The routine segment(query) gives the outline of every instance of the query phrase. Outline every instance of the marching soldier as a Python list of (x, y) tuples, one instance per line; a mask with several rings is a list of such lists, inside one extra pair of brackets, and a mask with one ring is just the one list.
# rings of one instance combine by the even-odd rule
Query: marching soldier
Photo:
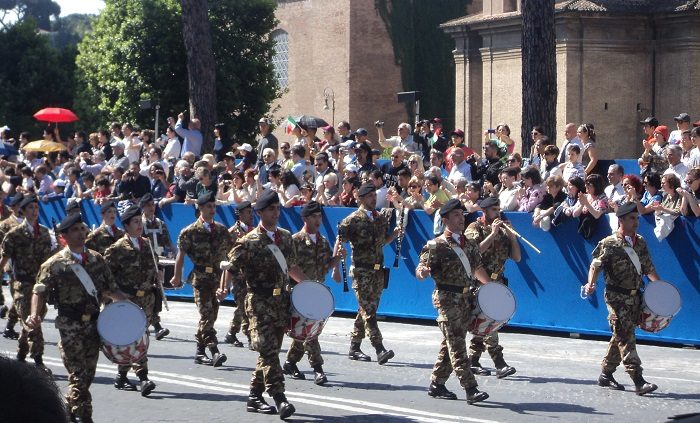
[[(94, 378), (101, 344), (96, 324), (101, 302), (108, 298), (117, 301), (128, 299), (125, 295), (119, 291), (109, 268), (101, 255), (84, 247), (88, 229), (81, 219), (80, 214), (69, 214), (60, 223), (59, 230), (67, 246), (42, 264), (33, 289), (33, 296), (31, 302), (31, 314), (27, 320), (27, 325), (33, 329), (40, 329), (46, 302), (58, 309), (58, 315), (54, 323), (60, 334), (59, 350), (68, 374), (68, 391), (66, 395), (72, 422), (92, 423), (92, 402), (89, 388)], [(81, 279), (77, 274), (85, 274), (76, 268), (83, 268), (88, 277)]]
[[(153, 196), (149, 193), (141, 197), (139, 204), (143, 212), (142, 222), (143, 226), (144, 236), (149, 239), (157, 256), (174, 257), (175, 248), (173, 244), (167, 227), (165, 223), (155, 215), (156, 207)], [(160, 340), (170, 334), (169, 329), (162, 327), (159, 314), (162, 310), (163, 299), (160, 287), (156, 286), (155, 293), (155, 304), (151, 323), (156, 331), (155, 339)], [(159, 276), (162, 280), (163, 271), (161, 268)]]
[[(330, 247), (329, 241), (318, 232), (322, 221), (322, 207), (317, 201), (311, 201), (302, 208), (301, 215), (304, 224), (303, 228), (292, 236), (293, 243), (297, 256), (298, 264), (302, 271), (312, 280), (324, 283), (327, 272), (337, 266), (343, 256), (344, 249), (338, 244), (335, 256)], [(321, 349), (318, 339), (314, 338), (306, 341), (293, 340), (288, 352), (286, 361), (283, 367), (285, 374), (291, 375), (293, 379), (305, 379), (305, 375), (300, 372), (296, 364), (306, 351), (311, 366), (315, 372), (314, 383), (321, 386), (328, 381), (322, 367), (324, 362), (321, 353)], [(333, 272), (336, 282), (340, 282), (340, 273)], [(290, 279), (290, 287), (297, 284)]]
[[(224, 286), (228, 287), (232, 278), (233, 282), (233, 292), (236, 303), (233, 317), (230, 324), (230, 328), (225, 338), (225, 342), (229, 343), (237, 347), (243, 347), (243, 343), (237, 339), (236, 335), (240, 330), (247, 337), (249, 346), (252, 350), (249, 329), (249, 322), (245, 310), (244, 300), (247, 292), (244, 274), (240, 269), (236, 269), (233, 273), (229, 271), (223, 273), (224, 280)], [(237, 222), (229, 229), (233, 245), (235, 243), (253, 229), (253, 212), (251, 203), (247, 201), (239, 203), (236, 207)]]
[(619, 219), (619, 230), (600, 241), (592, 254), (593, 260), (589, 269), (588, 281), (584, 289), (587, 296), (595, 291), (598, 277), (602, 269), (606, 286), (604, 298), (609, 312), (608, 319), (612, 333), (606, 355), (602, 363), (602, 372), (598, 380), (598, 385), (615, 390), (624, 390), (624, 386), (615, 381), (613, 374), (622, 361), (635, 386), (636, 395), (643, 395), (657, 390), (657, 385), (647, 382), (642, 375), (641, 361), (636, 350), (635, 328), (641, 313), (641, 294), (640, 290), (643, 286), (642, 276), (646, 275), (652, 283), (660, 279), (652, 262), (645, 239), (636, 233), (639, 223), (639, 216), (635, 203), (627, 203), (618, 208), (616, 215)]
[[(237, 240), (236, 244), (228, 254), (232, 269), (240, 269), (244, 273), (247, 286), (245, 305), (250, 324), (250, 331), (254, 349), (260, 354), (251, 380), (250, 391), (246, 411), (267, 414), (279, 413), (280, 418), (285, 419), (295, 413), (295, 407), (286, 399), (283, 370), (280, 364), (279, 355), (285, 331), (290, 321), (290, 298), (286, 287), (290, 277), (297, 281), (308, 279), (299, 267), (290, 232), (277, 226), (280, 213), (280, 201), (276, 192), (269, 190), (263, 193), (256, 203), (255, 210), (260, 218), (260, 225), (254, 230)], [(274, 400), (277, 408), (267, 404), (262, 395), (265, 389)], [(223, 298), (227, 292), (227, 287), (222, 284), (218, 292), (219, 298)]]
[(44, 342), (41, 327), (33, 328), (29, 326), (25, 322), (31, 311), (32, 290), (41, 265), (51, 254), (51, 240), (48, 229), (38, 223), (39, 213), (39, 205), (37, 197), (33, 195), (28, 195), (23, 198), (19, 206), (25, 219), (22, 223), (16, 226), (7, 233), (2, 244), (2, 257), (0, 261), (0, 269), (4, 268), (8, 260), (12, 260), (11, 272), (13, 276), (14, 291), (13, 298), (22, 327), (18, 342), (17, 360), (24, 361), (28, 353), (38, 366), (50, 373), (43, 363)]
[[(476, 242), (479, 246), (482, 257), (482, 265), (492, 281), (508, 285), (508, 281), (503, 274), (506, 261), (510, 258), (516, 262), (520, 262), (521, 252), (517, 239), (514, 233), (503, 228), (505, 224), (500, 217), (500, 209), (498, 197), (488, 197), (479, 204), (484, 214), (479, 219), (468, 226), (465, 233), (467, 238)], [(486, 336), (473, 335), (469, 349), (472, 368), (472, 372), (479, 375), (486, 376), (492, 374), (489, 370), (482, 367), (479, 361), (483, 352), (487, 350), (495, 365), (497, 378), (503, 378), (516, 373), (516, 369), (506, 363), (503, 357), (503, 348), (499, 343), (498, 333), (495, 331)], [(471, 301), (476, 301), (474, 294)]]
[(377, 197), (374, 185), (370, 183), (364, 183), (359, 189), (358, 196), (359, 209), (343, 219), (338, 228), (338, 235), (345, 241), (349, 241), (353, 250), (351, 273), (353, 280), (353, 287), (358, 303), (358, 311), (351, 336), (351, 344), (348, 356), (350, 360), (371, 361), (371, 358), (360, 350), (361, 343), (366, 333), (377, 354), (377, 360), (380, 365), (384, 364), (390, 359), (394, 357), (394, 351), (385, 349), (381, 333), (378, 326), (376, 316), (380, 298), (385, 285), (386, 270), (383, 266), (384, 259), (383, 250), (384, 245), (390, 243), (397, 235), (400, 228), (395, 228), (394, 232), (389, 232), (389, 223), (392, 210), (386, 209), (380, 213), (375, 210)]
[[(155, 292), (155, 283), (158, 276), (157, 263), (149, 242), (143, 236), (143, 223), (141, 217), (141, 209), (136, 206), (130, 206), (119, 216), (126, 234), (106, 250), (104, 258), (113, 274), (118, 274), (117, 285), (122, 292), (129, 296), (129, 300), (139, 306), (145, 313), (150, 324), (153, 320), (156, 299)], [(155, 383), (148, 379), (148, 361), (146, 355), (142, 360), (132, 365), (119, 365), (114, 385), (118, 390), (135, 391), (136, 387), (127, 377), (128, 370), (132, 368), (140, 381), (141, 396), (148, 396), (156, 387)]]
[[(0, 245), (9, 231), (23, 222), (22, 212), (19, 205), (24, 197), (22, 193), (17, 193), (12, 199), (9, 205), (11, 215), (7, 218), (0, 221)], [(3, 332), (3, 337), (10, 339), (18, 339), (19, 335), (15, 330), (14, 327), (18, 321), (18, 317), (16, 307), (13, 301), (9, 311), (5, 303), (5, 299), (0, 288), (0, 318), (8, 318), (5, 330)], [(11, 278), (8, 283), (11, 295), (11, 301), (14, 296), (14, 282)], [(9, 261), (6, 266), (0, 270), (0, 272), (6, 272), (12, 277)]]
[[(214, 221), (216, 210), (215, 195), (208, 192), (197, 199), (197, 207), (200, 215), (195, 222), (183, 229), (178, 238), (178, 253), (176, 259), (174, 274), (170, 284), (178, 288), (181, 284), (182, 271), (185, 254), (193, 262), (194, 268), (188, 279), (192, 283), (195, 301), (200, 315), (197, 331), (195, 335), (197, 344), (194, 363), (219, 367), (226, 361), (227, 357), (218, 350), (218, 342), (214, 325), (218, 316), (219, 304), (217, 297), (217, 290), (220, 280), (220, 262), (225, 261), (226, 253), (231, 249), (230, 236), (226, 227), (220, 223)], [(205, 350), (208, 346), (212, 357), (208, 357)]]
[(101, 204), (100, 209), (103, 221), (101, 225), (90, 233), (87, 238), (86, 247), (104, 255), (106, 249), (119, 239), (123, 237), (124, 232), (115, 225), (115, 223), (117, 216), (117, 209), (116, 205), (113, 201), (109, 200)]
[(470, 361), (467, 352), (466, 335), (470, 312), (469, 293), (474, 287), (476, 279), (483, 284), (490, 281), (484, 268), (478, 244), (464, 236), (464, 208), (459, 200), (453, 198), (443, 205), (439, 212), (446, 230), (439, 237), (429, 242), (421, 251), (419, 264), (416, 269), (416, 277), (421, 280), (432, 274), (435, 284), (435, 289), (432, 295), (433, 306), (439, 311), (437, 321), (444, 338), (432, 374), (428, 393), (431, 397), (454, 400), (458, 397), (444, 386), (453, 369), (461, 385), (466, 390), (468, 405), (488, 399), (488, 393), (477, 390), (477, 382), (470, 368)]

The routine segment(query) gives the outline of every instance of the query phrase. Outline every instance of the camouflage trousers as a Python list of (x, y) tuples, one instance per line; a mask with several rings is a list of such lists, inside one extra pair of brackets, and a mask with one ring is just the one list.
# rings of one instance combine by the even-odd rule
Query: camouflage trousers
[(466, 342), (467, 324), (466, 313), (465, 318), (438, 322), (438, 325), (443, 335), (443, 338), (438, 355), (437, 360), (434, 366), (431, 377), (432, 382), (439, 384), (444, 384), (454, 370), (461, 386), (466, 389), (477, 386), (477, 382), (470, 368), (470, 360), (468, 355)]
[(214, 326), (218, 315), (219, 307), (219, 303), (216, 297), (216, 292), (218, 285), (216, 278), (207, 280), (199, 280), (193, 286), (195, 303), (196, 303), (200, 317), (198, 324), (198, 329), (195, 336), (198, 345), (210, 346), (214, 346), (218, 344), (216, 333)]
[(377, 271), (355, 268), (353, 271), (353, 289), (358, 302), (358, 311), (354, 322), (354, 326), (351, 336), (353, 342), (361, 341), (366, 335), (375, 348), (381, 345), (383, 341), (382, 335), (379, 329), (377, 321), (377, 313), (380, 299), (383, 289), (383, 272)]
[(81, 418), (92, 417), (92, 399), (89, 390), (95, 376), (96, 366), (99, 358), (100, 338), (97, 331), (96, 322), (85, 322), (74, 321), (64, 317), (56, 317), (56, 326), (59, 330), (60, 337), (59, 348), (64, 365), (68, 373), (68, 389), (66, 395), (69, 411)]
[[(12, 327), (17, 324), (19, 318), (16, 307), (14, 301), (14, 285), (15, 281), (11, 280), (10, 279), (8, 284), (10, 291), (10, 295), (11, 305), (9, 306), (9, 310), (7, 316), (7, 327)], [(0, 289), (0, 308), (5, 303), (5, 299), (2, 293), (2, 289)]]
[(250, 389), (254, 392), (261, 393), (266, 390), (271, 395), (285, 391), (284, 376), (282, 367), (280, 363), (279, 356), (286, 328), (289, 322), (289, 297), (284, 290), (283, 295), (266, 298), (262, 298), (252, 294), (247, 295), (245, 301), (245, 308), (250, 323), (249, 327), (253, 349), (259, 353), (255, 370), (252, 375)]
[[(18, 355), (26, 356), (28, 352), (31, 358), (43, 355), (44, 351), (44, 341), (41, 326), (34, 328), (30, 328), (26, 323), (26, 319), (31, 315), (31, 304), (33, 284), (29, 283), (14, 282), (14, 303), (17, 310), (18, 317), (22, 327), (18, 340)], [(46, 314), (46, 308), (44, 307), (41, 313), (42, 319)]]
[(483, 352), (487, 350), (494, 363), (502, 361), (503, 357), (503, 347), (499, 343), (498, 331), (495, 331), (485, 336), (474, 335), (471, 340), (469, 348), (469, 352), (472, 362), (478, 362), (480, 359)]
[(230, 333), (235, 334), (242, 330), (243, 335), (249, 336), (249, 322), (245, 310), (245, 299), (247, 292), (245, 281), (239, 278), (235, 277), (233, 279), (233, 294), (237, 305), (235, 306), (233, 317), (230, 324)]
[(304, 341), (293, 339), (287, 354), (287, 361), (294, 363), (299, 362), (305, 352), (307, 353), (310, 365), (312, 368), (323, 365), (324, 363), (321, 353), (321, 348), (317, 337)]
[[(154, 314), (154, 307), (156, 299), (152, 290), (148, 290), (147, 293), (143, 297), (131, 296), (130, 300), (141, 308), (144, 312), (146, 314), (147, 322), (152, 323)], [(127, 373), (131, 368), (137, 376), (141, 380), (146, 379), (148, 372), (148, 357), (146, 355), (139, 361), (130, 365), (118, 365), (118, 373)]]
[(602, 371), (611, 373), (615, 371), (622, 361), (626, 371), (631, 377), (642, 374), (641, 360), (637, 354), (635, 330), (640, 314), (640, 305), (641, 299), (640, 295), (628, 295), (605, 290), (605, 301), (609, 313), (608, 318), (612, 333), (606, 354), (602, 362)]

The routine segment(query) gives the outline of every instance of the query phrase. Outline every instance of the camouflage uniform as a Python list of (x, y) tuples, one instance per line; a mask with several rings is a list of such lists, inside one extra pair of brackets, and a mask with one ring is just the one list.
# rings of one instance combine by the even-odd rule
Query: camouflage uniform
[[(470, 360), (467, 353), (466, 336), (470, 312), (469, 295), (475, 284), (471, 275), (467, 275), (463, 265), (453, 248), (460, 245), (454, 238), (444, 233), (435, 240), (436, 248), (430, 252), (427, 245), (422, 249), (419, 259), (421, 265), (429, 267), (436, 286), (432, 296), (433, 305), (438, 311), (437, 321), (444, 338), (431, 377), (433, 383), (444, 385), (453, 370), (459, 380), (461, 386), (466, 389), (478, 386), (476, 380), (470, 369)], [(464, 241), (462, 248), (469, 261), (473, 272), (482, 266), (482, 259), (478, 244), (463, 237)]]
[[(0, 221), (0, 245), (8, 232), (15, 227), (21, 224), (24, 220), (19, 220), (14, 215)], [(7, 327), (13, 327), (18, 321), (18, 312), (13, 301), (7, 315), (8, 322), (7, 323)], [(14, 285), (16, 281), (13, 278), (11, 270), (11, 262), (8, 262), (4, 269), (0, 269), (0, 272), (7, 272), (10, 277), (9, 283), (8, 283), (12, 299), (14, 296)], [(5, 299), (0, 288), (0, 307), (5, 303)]]
[[(13, 298), (14, 302), (22, 328), (18, 341), (18, 356), (25, 357), (28, 352), (32, 358), (43, 355), (44, 343), (41, 327), (33, 329), (26, 325), (26, 320), (31, 313), (32, 288), (36, 280), (36, 276), (42, 263), (51, 255), (51, 238), (47, 228), (39, 224), (37, 228), (31, 228), (29, 222), (25, 220), (22, 224), (16, 226), (7, 233), (2, 244), (2, 257), (11, 259), (14, 289)], [(44, 309), (42, 316), (46, 315)]]
[[(247, 292), (245, 278), (243, 272), (239, 269), (232, 269), (233, 273), (232, 282), (234, 298), (236, 302), (236, 307), (234, 311), (233, 317), (230, 323), (230, 333), (235, 334), (241, 331), (249, 338), (249, 322), (245, 310), (245, 299)], [(241, 225), (241, 222), (237, 221), (229, 230), (231, 239), (234, 244), (252, 229), (249, 227), (247, 232)]]
[(374, 219), (370, 219), (362, 207), (343, 219), (338, 228), (338, 235), (345, 241), (349, 241), (352, 248), (352, 266), (349, 274), (353, 277), (353, 287), (358, 303), (358, 311), (351, 336), (353, 342), (360, 342), (367, 335), (375, 348), (381, 347), (383, 339), (377, 323), (376, 315), (384, 285), (383, 267), (384, 259), (383, 249), (388, 231), (392, 212), (392, 209), (384, 209), (380, 212), (373, 211)]
[[(635, 328), (640, 316), (640, 309), (641, 295), (639, 290), (643, 285), (642, 277), (636, 270), (624, 247), (629, 245), (618, 232), (600, 241), (592, 254), (593, 260), (599, 262), (604, 272), (606, 287), (605, 300), (609, 314), (608, 318), (612, 333), (606, 355), (602, 363), (603, 373), (613, 373), (622, 361), (628, 374), (633, 378), (640, 376), (642, 371), (641, 362), (636, 350)], [(646, 242), (640, 235), (636, 235), (633, 245), (633, 249), (639, 257), (642, 275), (654, 273), (655, 269), (648, 251)], [(631, 290), (637, 290), (633, 293), (615, 292), (614, 289)]]
[(218, 342), (214, 325), (218, 315), (219, 303), (216, 297), (216, 291), (219, 285), (220, 277), (220, 262), (226, 259), (226, 252), (230, 250), (231, 246), (230, 236), (225, 226), (214, 221), (209, 230), (204, 226), (202, 219), (198, 218), (195, 222), (183, 229), (178, 238), (178, 247), (180, 251), (188, 256), (194, 265), (194, 269), (188, 278), (188, 282), (192, 283), (195, 301), (200, 315), (197, 332), (195, 336), (199, 346), (216, 346)]
[[(68, 390), (66, 397), (70, 411), (79, 417), (90, 417), (92, 413), (91, 397), (89, 389), (94, 378), (101, 343), (96, 323), (100, 308), (98, 301), (88, 293), (70, 267), (71, 264), (81, 262), (66, 248), (55, 254), (42, 264), (33, 289), (34, 293), (44, 294), (49, 303), (59, 310), (55, 323), (60, 335), (59, 349), (68, 374)], [(97, 298), (101, 301), (108, 295), (118, 290), (109, 268), (101, 255), (91, 250), (85, 250), (82, 256), (82, 265), (90, 276), (97, 291)]]
[[(511, 256), (511, 245), (510, 238), (505, 234), (504, 230), (499, 230), (499, 234), (496, 237), (488, 250), (482, 256), (482, 263), (490, 279), (508, 286), (508, 282), (503, 274), (506, 262)], [(493, 361), (498, 364), (503, 358), (503, 348), (499, 343), (498, 332), (495, 331), (486, 336), (474, 335), (471, 340), (469, 350), (472, 362), (478, 362), (483, 352), (487, 350)], [(487, 225), (482, 217), (468, 226), (465, 232), (467, 239), (473, 240), (478, 245), (493, 232), (490, 225)], [(476, 295), (472, 294), (470, 300), (473, 310), (476, 300)]]
[[(174, 249), (170, 235), (166, 225), (162, 220), (157, 217), (149, 221), (144, 215), (142, 218), (144, 233), (144, 237), (150, 240), (151, 244), (154, 248), (157, 256), (164, 256), (164, 250), (173, 251)], [(161, 320), (159, 314), (162, 309), (163, 298), (159, 287), (156, 284), (155, 295), (155, 303), (153, 315), (149, 322), (154, 325), (160, 325)]]
[(646, 170), (647, 173), (656, 173), (660, 175), (669, 167), (669, 164), (666, 156), (668, 147), (671, 144), (667, 143), (657, 151), (652, 149), (649, 153), (646, 152), (642, 154), (642, 161), (648, 163)]
[(103, 255), (107, 249), (110, 246), (124, 235), (124, 231), (118, 228), (114, 225), (111, 226), (112, 234), (109, 230), (103, 223), (102, 225), (89, 233), (86, 240), (85, 246), (90, 249), (95, 251)]
[[(105, 251), (104, 258), (113, 275), (119, 275), (115, 280), (119, 289), (130, 297), (129, 299), (143, 310), (150, 324), (153, 320), (155, 299), (154, 290), (155, 292), (154, 282), (157, 276), (157, 270), (150, 247), (144, 238), (139, 238), (140, 247), (137, 249), (133, 244), (128, 234), (126, 234)], [(141, 381), (146, 377), (148, 370), (147, 355), (142, 360), (130, 366), (119, 366), (119, 373), (126, 373), (131, 367)]]
[(250, 325), (250, 331), (253, 347), (259, 354), (255, 370), (251, 380), (251, 392), (262, 393), (265, 389), (271, 396), (284, 392), (284, 375), (279, 359), (279, 355), (285, 331), (290, 321), (290, 301), (287, 289), (288, 275), (283, 273), (277, 260), (267, 246), (276, 243), (286, 260), (289, 269), (298, 263), (290, 232), (284, 229), (278, 228), (276, 234), (277, 242), (273, 242), (263, 228), (258, 227), (238, 240), (228, 256), (233, 268), (243, 271), (247, 287), (247, 294), (245, 300), (245, 307)]
[[(326, 274), (330, 270), (330, 266), (332, 258), (332, 251), (328, 240), (319, 233), (316, 236), (316, 242), (313, 242), (308, 234), (303, 229), (292, 236), (294, 247), (297, 255), (298, 265), (307, 276), (312, 280), (324, 283)], [(307, 353), (311, 367), (315, 367), (323, 365), (324, 361), (321, 355), (321, 348), (318, 339), (314, 338), (306, 341), (293, 340), (287, 355), (287, 361), (294, 363), (299, 362), (305, 351)], [(291, 280), (289, 284), (293, 287), (296, 284)]]

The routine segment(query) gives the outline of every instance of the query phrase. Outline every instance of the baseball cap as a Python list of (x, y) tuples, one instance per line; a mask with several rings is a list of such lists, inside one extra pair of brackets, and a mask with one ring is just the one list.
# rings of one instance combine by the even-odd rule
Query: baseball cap
[(676, 121), (679, 121), (690, 122), (690, 118), (689, 114), (685, 113), (680, 113), (679, 115), (673, 118), (675, 122)]
[(651, 126), (658, 126), (659, 124), (658, 120), (655, 117), (651, 116), (650, 116), (645, 119), (639, 122), (639, 123), (643, 125), (647, 124)]

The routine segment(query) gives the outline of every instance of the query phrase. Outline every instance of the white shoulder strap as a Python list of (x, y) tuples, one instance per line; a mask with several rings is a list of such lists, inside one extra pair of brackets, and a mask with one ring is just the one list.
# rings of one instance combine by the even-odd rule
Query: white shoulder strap
[(285, 275), (288, 273), (288, 268), (285, 257), (284, 256), (279, 248), (274, 244), (268, 244), (267, 247), (272, 253), (277, 261), (281, 269)]
[(642, 275), (642, 272), (640, 260), (637, 254), (632, 247), (626, 245), (626, 246), (623, 247), (625, 251), (634, 265), (635, 269), (639, 275)]
[(69, 265), (71, 269), (78, 278), (88, 294), (95, 298), (98, 303), (100, 302), (97, 293), (94, 283), (89, 275), (81, 264), (77, 263), (73, 263)]
[(467, 257), (463, 249), (458, 246), (451, 246), (452, 250), (456, 253), (469, 277), (471, 278), (472, 276), (472, 271), (471, 266)]

